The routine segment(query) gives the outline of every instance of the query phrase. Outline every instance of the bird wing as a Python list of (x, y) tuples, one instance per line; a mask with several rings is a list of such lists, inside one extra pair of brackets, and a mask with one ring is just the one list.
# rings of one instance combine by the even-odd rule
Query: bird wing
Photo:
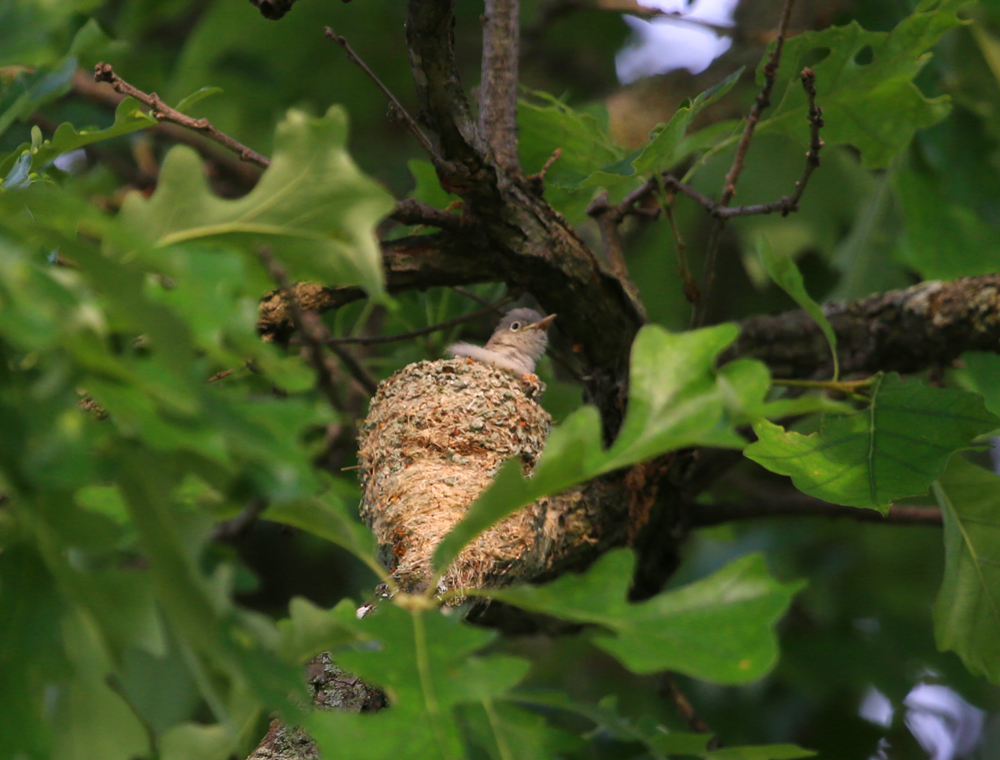
[(459, 342), (449, 346), (446, 350), (449, 354), (458, 358), (469, 358), (520, 374), (531, 372), (531, 367), (525, 367), (523, 362), (519, 362), (515, 359), (482, 347), (463, 342)]

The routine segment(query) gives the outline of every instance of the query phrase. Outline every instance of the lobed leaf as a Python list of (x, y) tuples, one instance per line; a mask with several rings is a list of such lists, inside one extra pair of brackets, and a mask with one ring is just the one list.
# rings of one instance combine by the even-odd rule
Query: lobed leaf
[(545, 495), (557, 493), (600, 475), (682, 447), (698, 445), (740, 447), (746, 443), (733, 429), (754, 410), (763, 408), (763, 395), (767, 389), (768, 371), (758, 362), (744, 360), (739, 367), (756, 369), (738, 377), (725, 369), (716, 372), (712, 367), (717, 355), (737, 337), (737, 326), (729, 324), (675, 335), (656, 325), (648, 325), (639, 331), (632, 348), (629, 405), (618, 438), (608, 450), (603, 450), (599, 415), (594, 407), (582, 407), (552, 432), (531, 478), (524, 478), (518, 461), (507, 461), (491, 484), (470, 507), (466, 516), (441, 543), (435, 553), (435, 566), (445, 568), (468, 541), (507, 515)]
[(528, 662), (506, 655), (471, 656), (495, 638), (496, 633), (467, 625), (455, 617), (447, 617), (434, 610), (406, 610), (396, 604), (383, 604), (367, 617), (355, 621), (352, 611), (343, 605), (334, 612), (343, 625), (354, 630), (361, 642), (334, 653), (338, 664), (367, 682), (385, 689), (392, 707), (373, 715), (332, 712), (313, 713), (304, 724), (325, 757), (396, 759), (433, 757), (462, 758), (463, 739), (455, 709), (459, 705), (480, 704), (500, 698), (526, 675)]
[(176, 147), (166, 156), (155, 193), (147, 200), (134, 193), (125, 200), (119, 218), (126, 231), (153, 247), (164, 247), (191, 241), (213, 241), (248, 246), (266, 246), (290, 269), (289, 278), (317, 279), (331, 285), (362, 285), (374, 298), (385, 295), (380, 248), (374, 234), (375, 224), (393, 208), (392, 196), (357, 168), (346, 149), (347, 117), (342, 108), (332, 107), (323, 118), (312, 118), (294, 109), (277, 128), (273, 161), (253, 190), (245, 197), (230, 200), (215, 196), (206, 184), (199, 156), (190, 148)]
[(961, 390), (933, 388), (914, 381), (904, 383), (896, 373), (877, 377), (872, 387), (868, 409), (852, 415), (824, 416), (820, 431), (806, 436), (763, 420), (754, 423), (759, 440), (745, 449), (745, 455), (773, 472), (791, 476), (796, 487), (808, 494), (838, 504), (876, 509), (884, 513), (893, 501), (902, 497), (922, 494), (943, 470), (952, 454), (971, 445), (974, 438), (995, 428), (1000, 422), (999, 418), (987, 411), (981, 396)]
[(616, 550), (603, 556), (585, 574), (565, 576), (544, 586), (523, 586), (489, 592), (489, 596), (522, 608), (579, 623), (595, 624), (611, 633), (596, 632), (591, 639), (633, 672), (645, 674), (669, 669), (718, 683), (745, 683), (764, 675), (777, 661), (778, 649), (773, 628), (803, 583), (781, 584), (768, 573), (763, 556), (758, 553), (736, 560), (710, 576), (684, 587), (667, 591), (636, 605), (626, 602), (635, 562), (629, 550)]
[[(928, 52), (946, 32), (962, 23), (957, 14), (967, 0), (923, 0), (912, 14), (904, 19), (890, 32), (868, 32), (855, 21), (847, 25), (797, 35), (786, 40), (781, 68), (772, 99), (777, 104), (771, 116), (757, 127), (758, 133), (783, 132), (804, 141), (807, 136), (807, 99), (798, 78), (810, 55), (826, 55), (810, 65), (816, 74), (817, 101), (824, 111), (823, 139), (827, 144), (849, 143), (861, 152), (863, 164), (871, 169), (885, 167), (908, 146), (916, 130), (928, 127), (944, 119), (950, 111), (950, 97), (926, 98), (913, 81), (929, 60)], [(769, 55), (767, 51), (757, 72), (757, 82), (763, 85), (763, 69)], [(871, 62), (860, 62), (869, 51)]]

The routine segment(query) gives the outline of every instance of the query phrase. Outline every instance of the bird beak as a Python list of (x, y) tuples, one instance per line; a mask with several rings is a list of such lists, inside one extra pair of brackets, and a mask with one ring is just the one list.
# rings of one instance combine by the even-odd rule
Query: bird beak
[(540, 330), (544, 331), (553, 322), (557, 315), (556, 314), (552, 314), (531, 325), (529, 325), (527, 329), (536, 330)]

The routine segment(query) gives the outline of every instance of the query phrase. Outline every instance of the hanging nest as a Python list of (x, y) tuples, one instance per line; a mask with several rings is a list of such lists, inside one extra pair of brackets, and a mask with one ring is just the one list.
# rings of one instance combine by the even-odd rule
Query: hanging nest
[[(518, 456), (526, 474), (533, 469), (551, 427), (551, 416), (537, 403), (545, 386), (532, 375), (517, 377), (489, 365), (465, 359), (410, 364), (381, 383), (371, 403), (369, 415), (361, 426), (359, 458), (362, 493), (361, 515), (372, 530), (379, 545), (380, 559), (405, 591), (422, 591), (431, 578), (432, 554), (445, 535), (464, 517), (470, 504), (488, 486), (505, 460)], [(546, 512), (544, 502), (523, 508), (491, 528), (466, 547), (445, 573), (438, 590), (503, 585), (504, 578), (517, 576), (522, 567), (535, 561)]]

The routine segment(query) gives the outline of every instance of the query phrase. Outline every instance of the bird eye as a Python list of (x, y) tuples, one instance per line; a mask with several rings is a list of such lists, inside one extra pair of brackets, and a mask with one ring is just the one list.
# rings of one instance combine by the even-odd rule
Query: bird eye
[(519, 321), (515, 321), (511, 323), (510, 328), (511, 331), (516, 331), (520, 330), (522, 325)]

